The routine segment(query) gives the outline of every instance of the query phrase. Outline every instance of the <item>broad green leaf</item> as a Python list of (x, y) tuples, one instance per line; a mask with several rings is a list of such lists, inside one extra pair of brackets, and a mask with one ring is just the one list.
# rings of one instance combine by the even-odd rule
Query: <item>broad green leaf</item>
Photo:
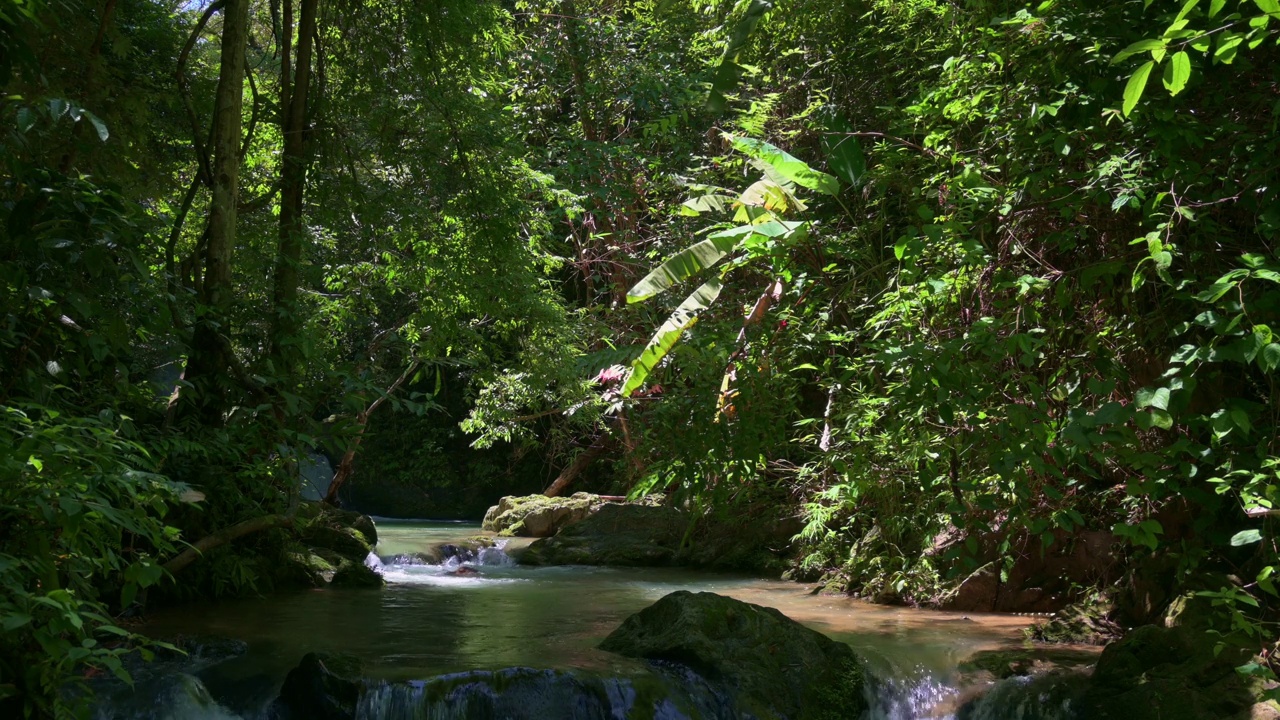
[(708, 307), (718, 296), (722, 288), (719, 278), (712, 278), (697, 289), (673, 312), (653, 336), (639, 357), (632, 363), (631, 370), (621, 390), (622, 397), (628, 397), (644, 384), (646, 379), (680, 339), (686, 329), (697, 321), (698, 313)]
[(19, 131), (24, 133), (30, 130), (35, 124), (37, 120), (37, 115), (31, 108), (23, 107), (17, 111), (16, 118)]
[(1182, 21), (1198, 3), (1201, 0), (1187, 0), (1183, 7), (1175, 19), (1175, 21)]
[(1258, 360), (1259, 363), (1265, 371), (1270, 372), (1276, 370), (1280, 365), (1280, 344), (1272, 343), (1265, 346), (1259, 355)]
[(1211, 18), (1217, 16), (1226, 5), (1227, 0), (1211, 0), (1208, 15)]
[(10, 615), (6, 615), (3, 619), (2, 623), (5, 631), (10, 632), (31, 622), (32, 619), (30, 615), (23, 613), (17, 613)]
[(734, 200), (732, 196), (717, 194), (709, 194), (685, 200), (681, 207), (681, 214), (687, 216), (696, 216), (706, 212), (727, 212)]
[(1136, 106), (1144, 91), (1154, 65), (1154, 61), (1148, 61), (1138, 68), (1130, 78), (1124, 90), (1123, 101), (1123, 115), (1128, 116)]
[(1262, 540), (1261, 532), (1256, 529), (1250, 529), (1237, 532), (1230, 540), (1230, 545), (1234, 547), (1238, 547), (1256, 543)]
[(781, 176), (785, 179), (812, 190), (830, 195), (836, 195), (839, 191), (839, 182), (835, 177), (815, 170), (801, 160), (770, 144), (751, 138), (729, 136), (734, 148), (747, 155), (768, 164)]
[(1267, 15), (1280, 17), (1280, 0), (1254, 0), (1255, 4)]
[(1166, 65), (1163, 78), (1163, 84), (1170, 94), (1176, 96), (1184, 89), (1190, 77), (1191, 69), (1189, 55), (1185, 51), (1181, 51), (1172, 56), (1170, 63)]
[[(857, 137), (850, 135), (841, 135), (840, 132), (849, 132), (847, 124), (842, 119), (833, 123), (828, 127), (829, 132), (822, 137), (827, 155), (827, 165), (830, 170), (852, 187), (859, 187), (866, 172), (866, 160)], [(839, 132), (831, 132), (833, 128), (839, 128)]]
[(1214, 62), (1225, 64), (1231, 64), (1234, 60), (1238, 52), (1239, 46), (1244, 41), (1244, 36), (1239, 33), (1235, 33), (1227, 31), (1218, 37), (1217, 46), (1213, 56)]
[(764, 208), (774, 213), (785, 213), (791, 210), (804, 211), (808, 207), (800, 201), (783, 186), (771, 180), (762, 179), (749, 186), (739, 197), (736, 202), (745, 205)]
[(109, 137), (109, 132), (107, 127), (103, 121), (95, 115), (88, 111), (84, 111), (83, 116), (88, 119), (95, 129), (101, 141), (106, 142)]
[(1167, 388), (1161, 388), (1155, 389), (1143, 388), (1136, 393), (1136, 404), (1138, 409), (1142, 409), (1148, 407), (1153, 407), (1167, 411), (1170, 398), (1170, 390)]
[(717, 233), (673, 255), (664, 261), (629, 290), (627, 296), (627, 303), (641, 302), (662, 293), (673, 285), (715, 265), (726, 255), (734, 250), (743, 239), (751, 234), (752, 226), (745, 226), (748, 232), (727, 236)]
[(1134, 43), (1127, 47), (1119, 53), (1112, 59), (1111, 64), (1117, 64), (1128, 58), (1141, 53), (1151, 51), (1160, 50), (1165, 48), (1165, 41), (1158, 39), (1145, 39)]
[(707, 101), (707, 108), (717, 115), (727, 110), (727, 95), (735, 90), (744, 70), (737, 62), (737, 58), (743, 48), (747, 45), (761, 18), (772, 7), (771, 3), (761, 0), (740, 0), (736, 9), (746, 6), (746, 10), (734, 26), (714, 75)]

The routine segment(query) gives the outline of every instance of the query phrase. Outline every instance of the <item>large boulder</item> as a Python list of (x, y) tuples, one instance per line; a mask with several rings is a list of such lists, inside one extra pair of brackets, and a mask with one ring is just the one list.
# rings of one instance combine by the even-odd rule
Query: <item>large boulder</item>
[(1089, 688), (1080, 704), (1082, 716), (1097, 720), (1198, 720), (1214, 718), (1247, 720), (1255, 701), (1255, 691), (1235, 668), (1250, 660), (1250, 649), (1228, 643), (1219, 647), (1223, 635), (1186, 626), (1168, 628), (1154, 625), (1146, 625), (1133, 630), (1122, 639), (1107, 646), (1099, 659)]
[(540, 565), (567, 565), (662, 566), (676, 564), (683, 537), (691, 522), (688, 514), (670, 507), (606, 503), (593, 514), (563, 529), (554, 536), (535, 541), (520, 557), (521, 564)]
[(776, 610), (709, 593), (674, 592), (630, 617), (601, 643), (600, 648), (620, 655), (683, 666), (731, 696), (741, 716), (798, 720), (859, 718), (867, 709), (862, 689), (864, 680), (861, 662), (847, 645), (832, 640), (791, 620)]
[(309, 653), (287, 675), (279, 695), (270, 708), (270, 716), (276, 720), (350, 720), (356, 716), (357, 705), (365, 688), (365, 683), (361, 676), (363, 669), (361, 661), (353, 656), (325, 653)]
[(549, 497), (544, 495), (514, 496), (504, 497), (486, 513), (482, 526), (483, 530), (506, 536), (547, 537), (555, 534), (561, 529), (586, 518), (604, 503), (599, 496), (580, 492), (568, 497)]

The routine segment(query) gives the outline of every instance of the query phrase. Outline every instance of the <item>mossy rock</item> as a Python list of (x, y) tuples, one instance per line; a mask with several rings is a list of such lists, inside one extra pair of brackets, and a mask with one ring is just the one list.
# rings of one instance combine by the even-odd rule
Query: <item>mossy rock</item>
[(374, 546), (361, 531), (351, 527), (329, 524), (321, 517), (301, 531), (301, 540), (311, 547), (331, 551), (347, 559), (358, 562), (363, 562)]
[(278, 698), (273, 702), (271, 715), (282, 720), (349, 720), (355, 717), (358, 702), (364, 687), (362, 662), (354, 656), (335, 653), (308, 653), (286, 677)]
[(376, 571), (362, 563), (348, 561), (339, 568), (334, 574), (330, 583), (334, 587), (362, 587), (366, 588), (373, 587), (381, 588), (386, 584), (383, 576)]
[(274, 568), (276, 584), (285, 587), (324, 587), (334, 575), (336, 566), (306, 547), (293, 546), (285, 551)]
[(1247, 679), (1234, 669), (1250, 660), (1251, 652), (1245, 646), (1228, 643), (1220, 646), (1222, 635), (1186, 627), (1167, 628), (1154, 625), (1146, 625), (1135, 629), (1120, 640), (1107, 646), (1098, 661), (1091, 684), (1080, 705), (1082, 716), (1097, 720), (1200, 720), (1211, 718), (1247, 720), (1257, 699)]
[(741, 714), (758, 718), (788, 718), (792, 720), (841, 720), (861, 717), (867, 708), (863, 694), (863, 672), (861, 662), (847, 645), (832, 640), (790, 619), (776, 610), (709, 593), (674, 592), (629, 618), (600, 644), (601, 649), (621, 655), (683, 666), (733, 697)]
[(1099, 657), (1099, 653), (1095, 651), (1048, 647), (1030, 647), (1017, 649), (980, 651), (974, 654), (959, 665), (958, 670), (966, 676), (985, 675), (994, 681), (1016, 677), (1040, 676), (1059, 669), (1078, 669), (1093, 665)]
[(535, 541), (520, 557), (521, 564), (544, 565), (666, 566), (675, 564), (684, 534), (689, 525), (689, 515), (671, 507), (654, 507), (641, 505), (606, 503), (594, 514), (561, 530), (557, 535)]
[(1102, 596), (1094, 596), (1072, 604), (1055, 614), (1053, 618), (1037, 623), (1026, 630), (1027, 638), (1044, 643), (1102, 645), (1120, 637), (1125, 631), (1111, 619), (1114, 609), (1113, 602)]
[(538, 494), (526, 496), (505, 496), (486, 513), (482, 526), (483, 530), (506, 536), (547, 537), (555, 534), (560, 530), (587, 517), (600, 507), (602, 503), (599, 496), (586, 493), (576, 493), (569, 497), (550, 497)]

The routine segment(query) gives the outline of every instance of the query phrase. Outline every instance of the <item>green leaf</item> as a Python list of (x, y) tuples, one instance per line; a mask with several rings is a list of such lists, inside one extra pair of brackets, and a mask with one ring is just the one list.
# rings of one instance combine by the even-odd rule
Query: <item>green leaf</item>
[(791, 210), (800, 211), (806, 210), (807, 206), (797, 198), (785, 187), (769, 179), (763, 179), (754, 183), (741, 193), (736, 202), (747, 206), (760, 207), (775, 213), (785, 213)]
[(1165, 41), (1160, 39), (1144, 39), (1130, 45), (1119, 53), (1112, 59), (1111, 64), (1117, 64), (1128, 58), (1140, 53), (1164, 49), (1166, 45)]
[(1276, 370), (1280, 365), (1280, 344), (1272, 343), (1264, 347), (1258, 357), (1258, 361), (1260, 365), (1265, 371), (1270, 372)]
[(685, 200), (681, 207), (681, 214), (687, 216), (696, 216), (706, 212), (727, 212), (734, 200), (731, 196), (719, 194), (709, 194)]
[(738, 8), (747, 5), (746, 10), (734, 26), (719, 64), (716, 69), (707, 101), (707, 108), (717, 115), (727, 110), (727, 95), (735, 90), (740, 79), (744, 68), (737, 63), (737, 57), (747, 45), (761, 18), (772, 7), (771, 3), (761, 0), (743, 0), (738, 3)]
[(1166, 65), (1163, 78), (1163, 84), (1170, 94), (1176, 96), (1185, 88), (1190, 76), (1191, 69), (1189, 56), (1185, 51), (1181, 51), (1172, 56), (1170, 63)]
[(1256, 543), (1261, 541), (1262, 537), (1260, 531), (1256, 529), (1242, 530), (1231, 537), (1230, 541), (1230, 545), (1234, 547), (1238, 547)]
[(801, 160), (770, 144), (752, 138), (728, 136), (735, 149), (770, 166), (782, 177), (789, 181), (815, 191), (830, 195), (837, 195), (840, 187), (838, 180), (833, 176), (814, 170)]
[(1226, 64), (1231, 64), (1234, 60), (1238, 52), (1239, 45), (1243, 42), (1244, 38), (1242, 34), (1226, 31), (1219, 37), (1213, 58), (1215, 62)]
[(696, 290), (674, 311), (653, 336), (639, 357), (632, 363), (631, 370), (621, 390), (621, 396), (628, 397), (644, 384), (646, 379), (680, 339), (686, 329), (693, 325), (697, 320), (697, 314), (709, 306), (718, 296), (722, 288), (719, 278), (713, 278), (705, 283)]
[(1254, 0), (1255, 4), (1267, 15), (1280, 17), (1280, 1), (1276, 0)]
[(95, 115), (85, 110), (83, 114), (90, 122), (94, 127), (101, 141), (106, 142), (109, 137), (109, 132), (107, 127), (103, 121)]
[(1199, 0), (1187, 0), (1183, 7), (1175, 19), (1175, 22), (1184, 19), (1199, 2)]
[(1123, 113), (1127, 117), (1136, 106), (1144, 91), (1154, 65), (1154, 61), (1148, 61), (1138, 68), (1130, 78), (1124, 90)]
[(1148, 407), (1153, 407), (1167, 411), (1170, 397), (1170, 390), (1167, 388), (1159, 388), (1154, 390), (1147, 388), (1143, 388), (1137, 392), (1136, 397), (1137, 408), (1142, 409)]
[(1217, 16), (1226, 5), (1227, 0), (1211, 0), (1208, 15), (1210, 19)]
[(673, 285), (715, 265), (738, 246), (742, 239), (751, 234), (752, 226), (743, 226), (748, 232), (729, 235), (717, 233), (669, 257), (629, 290), (627, 296), (627, 303), (641, 302), (662, 293)]
[(23, 613), (17, 613), (4, 616), (2, 623), (3, 627), (6, 632), (10, 632), (31, 622), (32, 619), (30, 615)]
[(859, 142), (855, 136), (828, 133), (823, 137), (827, 158), (827, 165), (830, 170), (852, 187), (859, 187), (866, 172), (866, 160)]

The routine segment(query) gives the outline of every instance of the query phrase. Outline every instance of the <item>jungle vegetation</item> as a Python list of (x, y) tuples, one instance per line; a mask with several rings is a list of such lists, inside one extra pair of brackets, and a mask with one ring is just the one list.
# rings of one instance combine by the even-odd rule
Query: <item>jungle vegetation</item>
[[(660, 492), (711, 513), (753, 502), (792, 506), (805, 517), (794, 576), (836, 578), (853, 592), (930, 604), (985, 564), (1003, 577), (1022, 554), (1048, 552), (1091, 530), (1112, 535), (1119, 564), (1094, 585), (1131, 583), (1153, 566), (1171, 588), (1194, 587), (1261, 660), (1243, 671), (1268, 676), (1277, 657), (1276, 506), (1280, 499), (1280, 7), (1275, 0), (441, 0), (0, 0), (0, 311), (0, 706), (40, 717), (74, 712), (67, 685), (98, 671), (127, 675), (121, 657), (150, 649), (121, 619), (142, 601), (271, 591), (270, 558), (298, 497), (298, 459), (316, 451), (334, 460), (333, 502), (370, 447), (428, 421), (462, 428), (476, 444), (531, 448), (550, 464), (549, 493), (598, 477), (626, 493)], [(165, 567), (189, 542), (254, 521), (262, 527), (175, 573)], [(466, 403), (438, 401), (446, 384)], [(420, 422), (376, 424), (389, 413)]]

